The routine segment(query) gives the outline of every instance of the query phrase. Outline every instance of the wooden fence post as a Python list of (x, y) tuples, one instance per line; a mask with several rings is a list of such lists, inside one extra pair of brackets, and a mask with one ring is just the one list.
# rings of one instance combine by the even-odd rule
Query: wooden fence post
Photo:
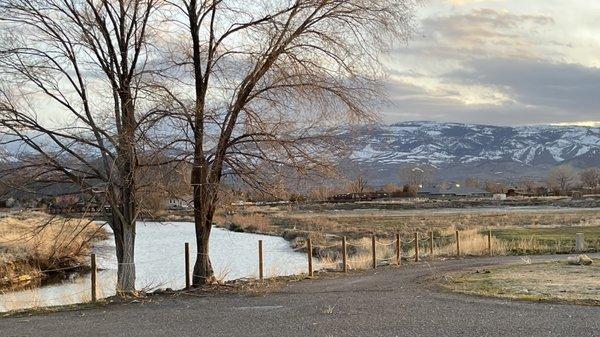
[(372, 235), (372, 268), (375, 269), (377, 265), (376, 254), (376, 239), (375, 235)]
[(191, 286), (190, 281), (190, 262), (189, 247), (189, 243), (187, 242), (186, 241), (184, 249), (185, 257), (185, 290), (189, 290)]
[(312, 246), (310, 236), (307, 240), (308, 266), (308, 273), (309, 277), (313, 277), (313, 273), (312, 254)]
[(343, 264), (342, 268), (344, 273), (346, 273), (348, 272), (347, 259), (347, 247), (346, 238), (344, 235), (342, 238), (342, 254)]
[(419, 239), (418, 232), (416, 232), (414, 233), (415, 251), (415, 262), (419, 262)]
[(430, 239), (429, 237), (430, 245), (430, 258), (433, 259), (434, 255), (434, 234), (432, 229), (430, 232)]
[(401, 244), (400, 235), (398, 232), (396, 235), (396, 257), (397, 265), (401, 265)]
[(492, 241), (491, 243), (492, 231), (490, 230), (488, 230), (488, 252), (489, 256), (490, 256), (494, 255), (492, 253)]
[(456, 230), (456, 244), (457, 256), (460, 257), (460, 243), (459, 230)]
[(263, 280), (264, 275), (263, 272), (263, 240), (259, 240), (258, 243), (259, 270), (259, 279), (262, 280)]
[(91, 298), (92, 302), (96, 302), (97, 300), (97, 271), (96, 258), (96, 254), (92, 253), (91, 256)]

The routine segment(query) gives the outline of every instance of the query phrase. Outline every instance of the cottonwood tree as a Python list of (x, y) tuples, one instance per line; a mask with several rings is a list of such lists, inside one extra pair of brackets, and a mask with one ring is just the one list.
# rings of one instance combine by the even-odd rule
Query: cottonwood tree
[(560, 165), (551, 170), (547, 179), (547, 183), (549, 188), (559, 194), (565, 194), (573, 185), (577, 178), (576, 173), (572, 166), (568, 165)]
[(594, 190), (598, 189), (599, 186), (600, 188), (600, 168), (592, 167), (594, 168), (589, 168), (581, 171), (579, 174), (580, 179), (583, 185), (584, 186), (590, 189)]
[(371, 189), (367, 180), (364, 176), (360, 175), (355, 179), (349, 182), (347, 188), (349, 192), (354, 193), (362, 193), (369, 192)]
[[(250, 187), (269, 192), (269, 183), (275, 175), (291, 171), (301, 175), (312, 171), (327, 172), (339, 156), (337, 152), (344, 145), (337, 137), (337, 127), (372, 120), (374, 116), (373, 104), (381, 96), (382, 82), (381, 51), (400, 39), (406, 39), (410, 34), (415, 0), (283, 0), (279, 1), (261, 0), (252, 2), (228, 0), (170, 0), (174, 10), (172, 26), (182, 28), (172, 35), (169, 60), (173, 63), (168, 80), (166, 75), (160, 80), (172, 104), (164, 109), (170, 113), (170, 123), (184, 132), (190, 161), (193, 165), (192, 182), (194, 189), (194, 213), (198, 254), (193, 273), (193, 284), (198, 285), (208, 282), (214, 277), (208, 250), (212, 221), (218, 203), (218, 187), (225, 176), (231, 176)], [(186, 96), (189, 87), (194, 95)]]
[(152, 35), (152, 17), (157, 5), (155, 0), (130, 0), (110, 1), (88, 0), (2, 0), (0, 4), (0, 81), (0, 128), (5, 146), (18, 147), (21, 151), (10, 169), (36, 168), (30, 178), (63, 183), (68, 181), (77, 186), (81, 193), (99, 195), (110, 210), (107, 220), (114, 233), (118, 266), (117, 293), (135, 292), (134, 246), (136, 233), (135, 226), (139, 211), (137, 191), (138, 153), (144, 151), (140, 144), (144, 140), (151, 114), (141, 113), (145, 94), (142, 80), (151, 54), (149, 40)]

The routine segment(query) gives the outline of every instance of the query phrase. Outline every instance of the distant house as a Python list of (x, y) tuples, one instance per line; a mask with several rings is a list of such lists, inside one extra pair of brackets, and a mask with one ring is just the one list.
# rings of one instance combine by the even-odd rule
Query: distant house
[(421, 188), (417, 193), (417, 197), (434, 198), (465, 198), (488, 197), (492, 197), (492, 193), (479, 188), (465, 187), (458, 185), (452, 185), (448, 187), (439, 186), (427, 187)]
[(193, 203), (193, 199), (192, 196), (170, 196), (165, 200), (166, 208), (170, 210), (180, 210), (187, 209), (191, 207)]

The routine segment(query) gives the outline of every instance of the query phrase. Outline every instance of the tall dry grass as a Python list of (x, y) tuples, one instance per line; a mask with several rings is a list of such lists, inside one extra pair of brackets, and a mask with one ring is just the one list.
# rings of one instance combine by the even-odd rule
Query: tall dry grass
[(269, 217), (260, 213), (236, 213), (232, 215), (220, 214), (216, 214), (214, 218), (214, 222), (231, 230), (235, 231), (264, 233), (268, 231), (271, 224)]
[(107, 236), (102, 227), (94, 222), (86, 219), (68, 219), (52, 216), (42, 213), (19, 213), (0, 216), (0, 269), (0, 288), (10, 287), (14, 285), (25, 284), (37, 280), (49, 274), (43, 271), (75, 267), (85, 264), (89, 255), (93, 241)]

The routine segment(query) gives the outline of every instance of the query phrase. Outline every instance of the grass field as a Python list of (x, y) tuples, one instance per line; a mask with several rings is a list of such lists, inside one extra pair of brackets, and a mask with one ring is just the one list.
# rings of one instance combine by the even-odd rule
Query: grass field
[[(300, 209), (286, 206), (274, 207), (263, 206), (241, 209), (232, 214), (219, 216), (216, 220), (220, 225), (236, 230), (281, 235), (291, 240), (296, 247), (302, 247), (309, 232), (316, 245), (329, 246), (339, 241), (339, 236), (346, 236), (350, 242), (360, 242), (363, 238), (375, 235), (381, 240), (393, 240), (396, 233), (400, 233), (404, 241), (410, 240), (416, 231), (424, 240), (432, 230), (434, 234), (434, 255), (453, 255), (456, 251), (455, 231), (460, 230), (461, 255), (488, 255), (487, 231), (492, 230), (492, 240), (493, 252), (498, 255), (511, 254), (523, 255), (527, 254), (570, 253), (574, 250), (576, 233), (585, 233), (588, 251), (596, 251), (600, 246), (600, 209), (554, 208), (545, 207), (533, 208), (503, 208), (432, 209), (422, 210), (352, 209), (345, 208), (338, 210), (319, 206), (312, 208), (304, 206)], [(403, 246), (404, 255), (411, 254), (414, 248), (410, 243)], [(428, 252), (429, 241), (421, 241), (420, 246), (423, 253)]]
[(591, 266), (569, 265), (564, 260), (544, 263), (528, 264), (524, 263), (504, 267), (473, 271), (465, 274), (447, 276), (441, 286), (453, 291), (468, 294), (533, 301), (560, 301), (584, 304), (600, 305), (600, 261), (596, 260)]

